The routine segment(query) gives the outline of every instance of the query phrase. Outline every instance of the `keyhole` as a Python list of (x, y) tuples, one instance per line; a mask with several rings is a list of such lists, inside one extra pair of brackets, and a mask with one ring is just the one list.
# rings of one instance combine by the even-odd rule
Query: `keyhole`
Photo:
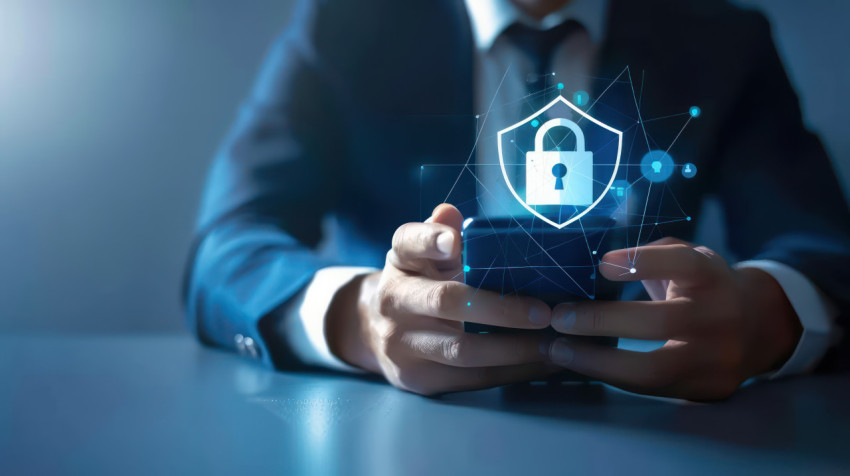
[(561, 163), (556, 163), (552, 168), (552, 175), (556, 177), (555, 184), (555, 190), (564, 190), (563, 177), (567, 175), (568, 170), (566, 166)]

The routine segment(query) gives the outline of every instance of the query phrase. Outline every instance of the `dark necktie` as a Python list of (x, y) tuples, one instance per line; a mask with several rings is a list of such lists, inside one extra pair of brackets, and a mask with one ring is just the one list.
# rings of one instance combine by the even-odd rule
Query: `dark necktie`
[[(528, 96), (525, 101), (529, 106), (530, 110), (522, 112), (530, 112), (538, 110), (557, 96), (558, 90), (553, 87), (555, 83), (552, 79), (552, 62), (555, 49), (571, 34), (582, 28), (582, 25), (574, 20), (569, 20), (553, 28), (546, 30), (540, 30), (518, 23), (511, 24), (505, 31), (505, 35), (530, 59), (533, 70), (528, 74), (527, 81)], [(547, 89), (547, 82), (550, 89)]]

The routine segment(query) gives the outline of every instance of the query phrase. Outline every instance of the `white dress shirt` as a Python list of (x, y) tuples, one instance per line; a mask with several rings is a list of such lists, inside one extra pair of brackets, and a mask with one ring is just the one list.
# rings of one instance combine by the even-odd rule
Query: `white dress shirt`
[[(570, 99), (575, 91), (589, 90), (589, 78), (598, 47), (606, 35), (607, 0), (574, 0), (558, 11), (537, 22), (519, 10), (508, 0), (465, 0), (470, 17), (477, 49), (475, 71), (475, 105), (479, 120), (480, 133), (476, 161), (476, 171), (481, 181), (487, 185), (488, 193), (480, 193), (483, 214), (500, 216), (523, 214), (524, 210), (510, 195), (499, 170), (495, 136), (498, 130), (528, 115), (532, 111), (522, 111), (528, 74), (533, 74), (530, 60), (502, 34), (509, 25), (519, 21), (535, 28), (548, 29), (570, 19), (578, 21), (585, 29), (571, 35), (554, 50), (552, 82), (565, 84), (561, 94)], [(360, 371), (343, 362), (331, 352), (325, 338), (325, 319), (330, 303), (339, 289), (356, 277), (375, 270), (369, 268), (331, 267), (318, 271), (311, 281), (288, 305), (280, 329), (296, 357), (307, 364), (347, 371)], [(758, 268), (768, 273), (780, 284), (801, 322), (803, 333), (793, 355), (779, 370), (767, 376), (772, 378), (808, 372), (817, 364), (829, 348), (836, 312), (827, 299), (807, 278), (792, 268), (774, 261), (759, 260), (740, 263), (735, 267)]]

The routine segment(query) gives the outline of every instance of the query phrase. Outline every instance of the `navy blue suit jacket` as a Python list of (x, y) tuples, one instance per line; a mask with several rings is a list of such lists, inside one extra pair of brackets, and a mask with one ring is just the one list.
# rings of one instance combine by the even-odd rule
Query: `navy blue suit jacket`
[[(299, 3), (292, 23), (273, 46), (256, 85), (211, 167), (184, 289), (189, 327), (203, 342), (233, 349), (235, 333), (258, 341), (264, 361), (282, 368), (298, 366), (272, 328), (278, 311), (323, 267), (335, 265), (381, 266), (396, 226), (419, 219), (418, 164), (465, 162), (474, 144), (476, 123), (473, 107), (473, 37), (463, 0), (304, 0)], [(613, 0), (596, 77), (614, 78), (626, 66), (652, 76), (643, 89), (644, 109), (682, 112), (695, 103), (704, 113), (675, 144), (678, 156), (692, 158), (700, 173), (686, 187), (670, 184), (683, 209), (696, 211), (705, 195), (716, 195), (724, 205), (729, 247), (740, 259), (763, 258), (785, 263), (803, 273), (841, 307), (844, 324), (850, 307), (850, 257), (847, 206), (820, 140), (804, 128), (798, 102), (773, 45), (768, 22), (759, 14), (740, 10), (720, 1)], [(691, 239), (692, 224), (665, 226), (664, 235)], [(659, 143), (670, 143), (681, 125), (655, 133)]]

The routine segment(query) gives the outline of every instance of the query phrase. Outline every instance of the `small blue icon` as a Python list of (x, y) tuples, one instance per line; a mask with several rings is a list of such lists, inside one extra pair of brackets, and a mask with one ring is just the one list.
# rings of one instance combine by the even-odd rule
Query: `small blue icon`
[(573, 103), (578, 106), (586, 106), (589, 101), (589, 94), (585, 91), (581, 90), (577, 91), (573, 94)]
[(684, 177), (689, 179), (694, 177), (695, 176), (697, 172), (697, 168), (694, 164), (690, 163), (686, 163), (683, 167), (682, 170), (682, 174)]
[(564, 85), (563, 83), (559, 83), (558, 82), (557, 87), (559, 90), (563, 90), (564, 89)]
[(612, 185), (609, 191), (615, 198), (618, 204), (624, 200), (628, 199), (631, 192), (631, 185), (628, 181), (624, 180), (615, 180)]
[(471, 302), (467, 302), (467, 305), (468, 307), (471, 306)]
[(666, 181), (672, 174), (675, 166), (672, 157), (663, 150), (652, 150), (643, 156), (640, 166), (641, 172), (645, 178), (656, 183)]
[(689, 109), (689, 113), (692, 118), (696, 118), (700, 116), (701, 114), (701, 109), (697, 106), (691, 106)]
[(470, 266), (466, 265), (465, 264), (463, 268), (464, 272), (469, 272), (471, 270)]
[(531, 125), (534, 127), (535, 127), (539, 126), (540, 122), (536, 119), (535, 119), (531, 121)]

